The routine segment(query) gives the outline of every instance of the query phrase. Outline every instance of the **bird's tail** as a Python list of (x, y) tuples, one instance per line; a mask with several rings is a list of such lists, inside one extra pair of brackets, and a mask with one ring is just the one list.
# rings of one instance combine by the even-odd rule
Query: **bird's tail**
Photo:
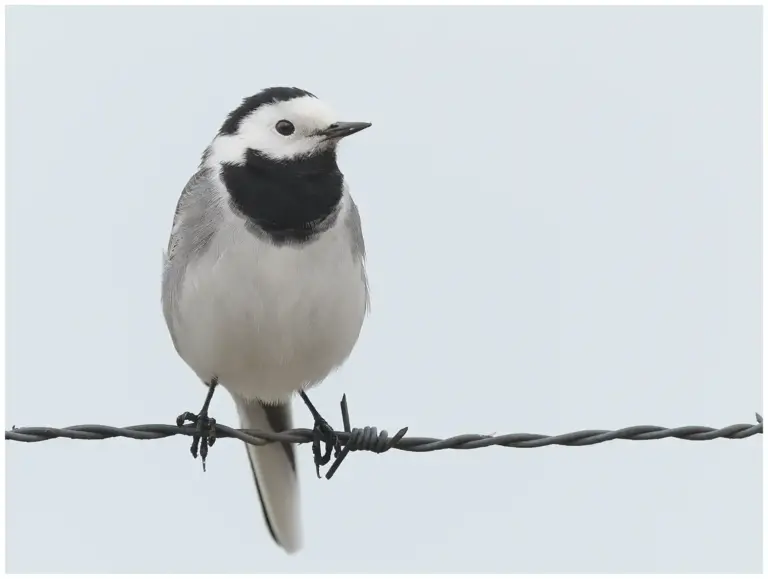
[[(246, 445), (249, 459), (268, 529), (276, 543), (289, 553), (297, 552), (301, 547), (300, 501), (294, 446), (288, 443), (272, 443), (264, 446)], [(275, 405), (265, 405), (257, 401), (249, 401), (236, 397), (235, 399), (242, 428), (277, 432), (292, 428), (291, 404)]]

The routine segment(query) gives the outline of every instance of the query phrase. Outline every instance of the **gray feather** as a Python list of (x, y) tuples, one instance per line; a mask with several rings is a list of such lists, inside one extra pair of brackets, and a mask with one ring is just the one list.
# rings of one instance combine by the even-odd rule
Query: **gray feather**
[(365, 259), (365, 244), (362, 231), (362, 226), (359, 211), (356, 205), (350, 195), (349, 200), (350, 206), (345, 225), (349, 230), (351, 234), (353, 255), (357, 258)]
[(370, 293), (366, 269), (364, 265), (366, 254), (365, 244), (363, 235), (360, 215), (356, 204), (350, 194), (349, 199), (350, 206), (344, 225), (350, 231), (351, 247), (353, 257), (364, 263), (361, 269), (361, 275), (363, 283), (365, 287), (366, 299), (366, 309), (370, 310)]
[(164, 260), (161, 298), (164, 316), (174, 344), (176, 344), (174, 325), (174, 309), (187, 266), (205, 251), (212, 239), (222, 216), (214, 183), (210, 180), (209, 171), (202, 168), (189, 180), (182, 192), (175, 211), (172, 230)]

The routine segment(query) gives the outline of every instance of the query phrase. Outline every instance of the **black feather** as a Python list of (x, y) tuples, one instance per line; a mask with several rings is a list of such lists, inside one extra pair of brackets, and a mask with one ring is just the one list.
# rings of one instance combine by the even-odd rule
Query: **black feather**
[(301, 89), (293, 87), (271, 87), (264, 90), (243, 100), (241, 105), (230, 113), (220, 129), (220, 134), (229, 135), (236, 133), (242, 120), (255, 110), (263, 105), (278, 102), (288, 101), (296, 98), (310, 96), (308, 97), (317, 98), (313, 94)]
[(248, 150), (245, 165), (222, 164), (221, 177), (230, 194), (233, 208), (246, 217), (258, 232), (264, 232), (274, 244), (305, 243), (310, 241), (319, 233), (328, 229), (335, 222), (335, 214), (343, 194), (343, 176), (337, 165), (335, 150), (329, 149), (312, 156), (280, 162), (268, 158), (253, 150)]

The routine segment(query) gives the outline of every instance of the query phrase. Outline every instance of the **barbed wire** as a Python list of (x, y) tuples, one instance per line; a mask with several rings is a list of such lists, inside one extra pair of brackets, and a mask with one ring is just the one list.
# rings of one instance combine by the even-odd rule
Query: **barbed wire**
[[(331, 478), (350, 451), (367, 451), (379, 453), (394, 449), (410, 452), (428, 452), (442, 450), (468, 450), (498, 446), (510, 448), (539, 448), (553, 445), (574, 447), (594, 445), (615, 440), (646, 441), (672, 438), (690, 441), (707, 441), (717, 439), (744, 439), (763, 433), (763, 420), (761, 415), (756, 413), (757, 424), (735, 424), (719, 428), (700, 426), (664, 427), (649, 425), (637, 425), (614, 430), (584, 430), (555, 435), (520, 433), (496, 435), (464, 434), (441, 439), (429, 437), (405, 437), (408, 428), (403, 428), (390, 438), (386, 430), (380, 432), (374, 427), (352, 428), (350, 422), (345, 396), (341, 404), (345, 430), (335, 433), (343, 447), (326, 475), (327, 480)], [(14, 427), (5, 431), (5, 439), (20, 442), (40, 442), (61, 438), (77, 440), (101, 440), (119, 437), (140, 440), (155, 440), (179, 435), (194, 436), (200, 432), (193, 426), (180, 426), (161, 424), (145, 424), (125, 427), (116, 427), (104, 425), (80, 425), (63, 428), (41, 427)], [(234, 428), (216, 423), (216, 438), (232, 438), (258, 446), (277, 442), (302, 444), (314, 442), (313, 429), (299, 428), (278, 432)]]
[[(615, 430), (585, 430), (556, 435), (517, 433), (497, 435), (464, 434), (442, 439), (427, 437), (403, 437), (391, 444), (396, 438), (386, 438), (387, 450), (394, 449), (412, 452), (425, 452), (441, 450), (468, 450), (493, 446), (517, 448), (537, 448), (551, 445), (570, 446), (586, 446), (617, 440), (643, 441), (673, 438), (691, 441), (706, 441), (720, 438), (731, 439), (742, 439), (763, 433), (762, 421), (755, 424), (735, 424), (717, 429), (703, 426), (686, 426), (671, 428), (647, 425), (632, 426)], [(179, 435), (192, 436), (197, 432), (194, 426), (178, 427), (174, 425), (156, 424), (145, 424), (125, 427), (116, 427), (104, 425), (80, 425), (63, 428), (45, 427), (17, 427), (5, 431), (5, 439), (20, 442), (40, 442), (60, 438), (79, 440), (101, 440), (113, 438), (127, 438), (139, 440), (154, 440)], [(278, 432), (241, 429), (236, 429), (216, 423), (216, 438), (234, 438), (249, 444), (262, 445), (275, 442), (292, 443), (311, 443), (314, 438), (312, 429), (299, 428)], [(336, 432), (342, 444), (348, 443), (354, 433)], [(369, 450), (364, 444), (354, 450)], [(383, 431), (377, 438), (387, 433)]]

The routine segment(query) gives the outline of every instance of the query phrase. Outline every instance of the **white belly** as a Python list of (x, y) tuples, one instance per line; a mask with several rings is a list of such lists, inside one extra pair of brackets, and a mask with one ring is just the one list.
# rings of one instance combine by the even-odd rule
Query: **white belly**
[(367, 298), (361, 263), (353, 257), (346, 227), (338, 223), (312, 243), (301, 247), (276, 247), (257, 238), (238, 224), (230, 224), (218, 233), (204, 255), (187, 268), (179, 298), (176, 329), (177, 343), (181, 355), (204, 382), (214, 377), (230, 391), (246, 398), (270, 402), (286, 401), (293, 392), (319, 383), (348, 357), (359, 335), (366, 310)]

